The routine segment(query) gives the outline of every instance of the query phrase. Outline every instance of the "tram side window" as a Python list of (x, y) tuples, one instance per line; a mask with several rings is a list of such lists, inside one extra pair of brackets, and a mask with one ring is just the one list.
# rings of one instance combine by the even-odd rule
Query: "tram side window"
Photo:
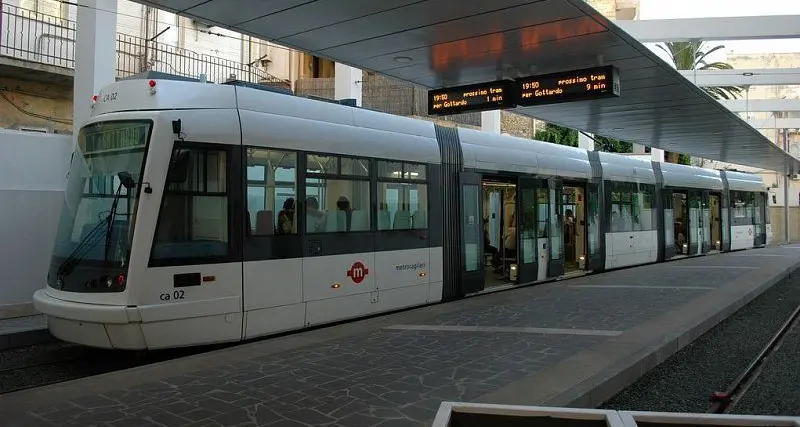
[(654, 203), (653, 205), (654, 185), (623, 182), (611, 182), (611, 232), (649, 231), (655, 229), (656, 225)]
[(753, 212), (754, 224), (759, 225), (764, 225), (764, 218), (762, 218), (762, 211), (764, 207), (765, 203), (765, 199), (763, 194), (759, 193), (750, 193), (752, 197), (753, 201)]
[(371, 230), (370, 209), (370, 159), (329, 155), (308, 154), (306, 158), (306, 226), (306, 233), (327, 233), (367, 231)]
[(750, 196), (752, 193), (737, 191), (731, 191), (732, 219), (732, 225), (736, 226), (743, 225), (753, 225), (753, 201)]
[(537, 238), (546, 238), (549, 236), (548, 231), (548, 214), (549, 204), (548, 202), (549, 192), (548, 188), (539, 187), (536, 191), (537, 195)]
[(153, 260), (160, 260), (169, 264), (182, 261), (167, 261), (224, 257), (230, 253), (229, 237), (230, 229), (228, 177), (229, 160), (227, 151), (208, 147), (193, 148), (176, 148), (172, 153), (151, 256)]
[(377, 161), (378, 190), (377, 195), (379, 203), (377, 214), (377, 230), (396, 230), (427, 229), (428, 221), (427, 166), (419, 163), (384, 161)]
[(247, 161), (246, 177), (248, 222), (247, 237), (298, 234), (296, 212), (297, 153), (287, 151), (250, 147), (246, 149)]

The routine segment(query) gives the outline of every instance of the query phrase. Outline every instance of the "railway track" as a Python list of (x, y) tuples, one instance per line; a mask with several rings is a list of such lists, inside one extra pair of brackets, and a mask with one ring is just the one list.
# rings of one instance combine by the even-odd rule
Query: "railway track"
[(757, 382), (761, 373), (766, 365), (779, 349), (789, 334), (800, 322), (800, 305), (798, 305), (774, 335), (733, 382), (728, 387), (726, 391), (718, 391), (711, 394), (711, 404), (707, 412), (709, 413), (720, 414), (730, 413), (746, 393), (751, 386)]
[(126, 351), (97, 349), (74, 344), (56, 342), (0, 351), (0, 395), (59, 383), (106, 373), (188, 356), (209, 351), (220, 347), (218, 346), (209, 346), (153, 351)]

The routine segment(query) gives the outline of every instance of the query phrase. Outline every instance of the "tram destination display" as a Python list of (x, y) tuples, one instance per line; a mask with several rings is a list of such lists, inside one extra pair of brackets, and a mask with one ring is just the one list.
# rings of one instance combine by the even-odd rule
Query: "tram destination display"
[(613, 65), (593, 68), (548, 74), (516, 79), (516, 102), (518, 106), (529, 106), (614, 97), (618, 97), (620, 92), (619, 77), (618, 71)]
[(516, 85), (510, 79), (491, 82), (432, 90), (428, 91), (428, 115), (445, 115), (479, 111), (496, 110), (514, 107), (513, 91)]

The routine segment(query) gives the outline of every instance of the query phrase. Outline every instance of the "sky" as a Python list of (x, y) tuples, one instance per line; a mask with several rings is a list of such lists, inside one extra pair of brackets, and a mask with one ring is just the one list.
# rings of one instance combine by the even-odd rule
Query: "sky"
[[(785, 15), (798, 15), (798, 26), (800, 26), (800, 0), (640, 0), (639, 20), (654, 19), (666, 19), (743, 16)], [(725, 61), (727, 53), (741, 54), (754, 53), (777, 53), (800, 52), (800, 38), (793, 39), (769, 40), (712, 41), (707, 43), (715, 46), (721, 44), (726, 47), (719, 54), (709, 59)], [(647, 43), (648, 47), (661, 57), (664, 53), (653, 44)]]

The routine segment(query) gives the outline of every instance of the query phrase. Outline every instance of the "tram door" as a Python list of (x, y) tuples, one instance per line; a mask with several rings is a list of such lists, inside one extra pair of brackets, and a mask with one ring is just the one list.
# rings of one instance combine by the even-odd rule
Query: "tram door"
[(754, 246), (766, 245), (766, 213), (767, 205), (766, 194), (760, 193), (755, 193), (755, 201), (756, 201), (754, 210), (755, 216), (754, 226), (755, 230), (755, 235)]
[(701, 210), (701, 216), (700, 214), (701, 221), (700, 225), (701, 231), (701, 253), (705, 254), (709, 253), (712, 247), (711, 243), (712, 231), (711, 225), (710, 196), (708, 191), (702, 191), (700, 204)]
[(711, 234), (711, 249), (717, 251), (722, 251), (722, 232), (723, 228), (722, 221), (722, 213), (721, 208), (722, 202), (720, 193), (709, 194), (708, 200), (709, 200)]
[(600, 212), (602, 212), (600, 204), (602, 200), (599, 183), (588, 183), (586, 195), (586, 210), (585, 219), (587, 226), (588, 257), (587, 258), (586, 269), (591, 270), (597, 270), (602, 269), (604, 262), (604, 258), (601, 250), (605, 234), (600, 232)]
[(689, 219), (689, 246), (688, 255), (696, 255), (701, 254), (703, 237), (702, 236), (702, 193), (699, 191), (688, 191)]
[(662, 198), (664, 221), (664, 241), (663, 246), (664, 259), (668, 260), (680, 253), (679, 246), (676, 242), (680, 228), (676, 223), (677, 217), (675, 209), (680, 207), (674, 206), (674, 197), (673, 190), (665, 188), (662, 191)]
[(549, 219), (549, 248), (548, 277), (555, 277), (563, 275), (565, 270), (564, 255), (564, 251), (562, 206), (563, 180), (556, 178), (548, 179), (549, 201), (548, 217)]
[(524, 177), (519, 177), (518, 194), (517, 215), (518, 239), (517, 248), (519, 248), (518, 261), (518, 283), (526, 283), (536, 281), (538, 277), (537, 270), (538, 265), (536, 246), (537, 248), (537, 220), (536, 216), (537, 204), (537, 185), (538, 181), (532, 178)]
[(461, 228), (462, 232), (461, 241), (462, 258), (461, 287), (462, 294), (469, 294), (482, 291), (484, 287), (485, 276), (484, 272), (483, 241), (482, 198), (481, 177), (479, 173), (465, 172), (460, 175), (461, 186)]

